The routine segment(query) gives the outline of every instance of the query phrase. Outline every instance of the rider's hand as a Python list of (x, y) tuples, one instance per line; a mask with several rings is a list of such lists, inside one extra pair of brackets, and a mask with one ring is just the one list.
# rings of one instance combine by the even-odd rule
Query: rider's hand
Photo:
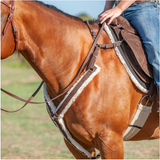
[(98, 16), (98, 18), (102, 24), (104, 22), (108, 19), (108, 24), (107, 22), (108, 25), (116, 18), (121, 15), (123, 11), (118, 7), (117, 7), (110, 9), (103, 12)]

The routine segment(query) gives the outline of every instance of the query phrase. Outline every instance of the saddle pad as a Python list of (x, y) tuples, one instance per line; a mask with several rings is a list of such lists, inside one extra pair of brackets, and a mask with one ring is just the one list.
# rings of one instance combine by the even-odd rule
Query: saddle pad
[(153, 72), (152, 65), (149, 64), (147, 58), (145, 50), (138, 33), (137, 31), (124, 17), (120, 16), (114, 20), (111, 24), (110, 26), (118, 39), (119, 40), (121, 41), (123, 38), (123, 41), (121, 45), (123, 51), (130, 64), (136, 73), (145, 83), (149, 83), (150, 84), (153, 78)]
[[(135, 70), (137, 74), (141, 77), (145, 77), (140, 75), (144, 74), (147, 74), (148, 77), (153, 78), (152, 71), (152, 67), (153, 66), (149, 65), (146, 54), (144, 50), (144, 48), (139, 37), (139, 36), (133, 34), (125, 30), (122, 30), (121, 33), (121, 35), (125, 41), (129, 46), (133, 52), (130, 52), (130, 54), (126, 54), (126, 55), (131, 63), (133, 63), (134, 61)], [(140, 73), (137, 71), (140, 70)], [(144, 71), (145, 73), (142, 72)]]
[[(136, 86), (138, 89), (144, 93), (148, 93), (148, 92), (150, 85), (151, 84), (148, 84), (141, 80), (141, 79), (134, 70), (126, 57), (121, 47), (122, 46), (117, 46), (119, 47), (115, 47), (115, 51), (117, 56), (118, 57), (125, 68), (129, 76), (132, 81)], [(114, 43), (118, 41), (117, 37), (116, 36), (111, 28), (111, 27), (106, 24), (105, 23), (104, 29), (107, 34), (109, 37), (112, 43)]]

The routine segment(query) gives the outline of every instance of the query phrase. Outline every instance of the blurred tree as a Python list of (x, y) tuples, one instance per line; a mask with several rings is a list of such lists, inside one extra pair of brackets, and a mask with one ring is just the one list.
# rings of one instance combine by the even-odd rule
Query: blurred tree
[(80, 13), (82, 14), (76, 15), (83, 20), (83, 21), (92, 20), (93, 18), (89, 16), (85, 13)]

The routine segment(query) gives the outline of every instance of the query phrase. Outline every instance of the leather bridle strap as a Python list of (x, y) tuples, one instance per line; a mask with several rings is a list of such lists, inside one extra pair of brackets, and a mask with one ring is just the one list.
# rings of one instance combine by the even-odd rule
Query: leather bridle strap
[(14, 24), (13, 18), (14, 6), (14, 0), (11, 0), (9, 5), (9, 3), (8, 3), (3, 0), (1, 0), (1, 3), (7, 6), (8, 8), (9, 6), (10, 12), (5, 25), (1, 36), (1, 42), (3, 38), (6, 33), (8, 27), (10, 23), (11, 23), (11, 24), (13, 31), (15, 43), (15, 50), (13, 51), (18, 50), (18, 33), (17, 29)]
[[(76, 75), (70, 83), (65, 89), (70, 86), (70, 89), (73, 85), (73, 81), (76, 81), (81, 73), (82, 73), (85, 68), (87, 63), (89, 60), (91, 55), (94, 50), (94, 49), (98, 44), (98, 40), (104, 28), (105, 23), (101, 24), (99, 24), (100, 28), (95, 38), (95, 34), (94, 36), (93, 40), (94, 38), (94, 40), (90, 49), (87, 56), (83, 62), (81, 66)], [(84, 22), (88, 25), (86, 26), (89, 26), (88, 20), (87, 22)], [(91, 34), (92, 36), (94, 35), (92, 34)]]

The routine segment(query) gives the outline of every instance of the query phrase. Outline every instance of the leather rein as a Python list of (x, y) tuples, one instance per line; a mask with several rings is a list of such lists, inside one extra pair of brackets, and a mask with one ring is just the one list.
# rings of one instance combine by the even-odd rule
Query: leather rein
[(8, 7), (9, 7), (10, 11), (5, 25), (3, 31), (2, 30), (1, 40), (1, 42), (3, 38), (6, 33), (8, 27), (11, 22), (11, 24), (14, 36), (15, 44), (15, 48), (13, 52), (16, 50), (18, 50), (18, 33), (17, 29), (14, 24), (13, 17), (13, 13), (15, 8), (14, 5), (14, 0), (11, 0), (10, 3), (10, 4), (6, 2), (3, 0), (1, 0), (1, 3)]
[[(50, 100), (49, 101), (41, 102), (31, 102), (31, 101), (35, 96), (41, 88), (44, 82), (43, 80), (37, 89), (31, 96), (28, 100), (25, 100), (5, 90), (1, 88), (1, 91), (14, 98), (21, 101), (25, 102), (25, 104), (19, 109), (13, 111), (9, 111), (1, 108), (1, 110), (6, 112), (11, 113), (17, 112), (22, 109), (28, 104), (43, 104), (57, 99), (69, 91), (74, 84), (77, 80), (86, 67), (88, 65), (87, 69), (91, 69), (92, 71), (93, 66), (92, 59), (93, 59), (94, 63), (98, 54), (99, 49), (107, 49), (116, 47), (120, 45), (121, 45), (121, 41), (116, 42), (111, 44), (98, 44), (98, 40), (103, 30), (105, 23), (101, 24), (103, 25), (100, 24), (100, 28), (97, 35), (90, 26), (89, 22), (87, 21), (86, 23), (94, 40), (92, 45), (88, 53), (87, 57), (86, 57), (77, 73), (73, 79), (67, 87), (63, 89), (63, 92), (58, 95)], [(10, 8), (10, 13), (6, 24), (3, 31), (3, 35), (1, 37), (1, 41), (5, 34), (9, 24), (11, 22), (15, 39), (16, 45), (15, 50), (18, 49), (18, 33), (17, 29), (14, 25), (13, 20), (14, 2), (14, 0), (11, 0), (11, 4), (9, 4), (6, 2), (2, 0), (1, 2)], [(91, 55), (93, 55), (92, 57), (91, 59)], [(90, 62), (91, 60), (91, 64)], [(89, 65), (88, 63), (89, 61)]]

